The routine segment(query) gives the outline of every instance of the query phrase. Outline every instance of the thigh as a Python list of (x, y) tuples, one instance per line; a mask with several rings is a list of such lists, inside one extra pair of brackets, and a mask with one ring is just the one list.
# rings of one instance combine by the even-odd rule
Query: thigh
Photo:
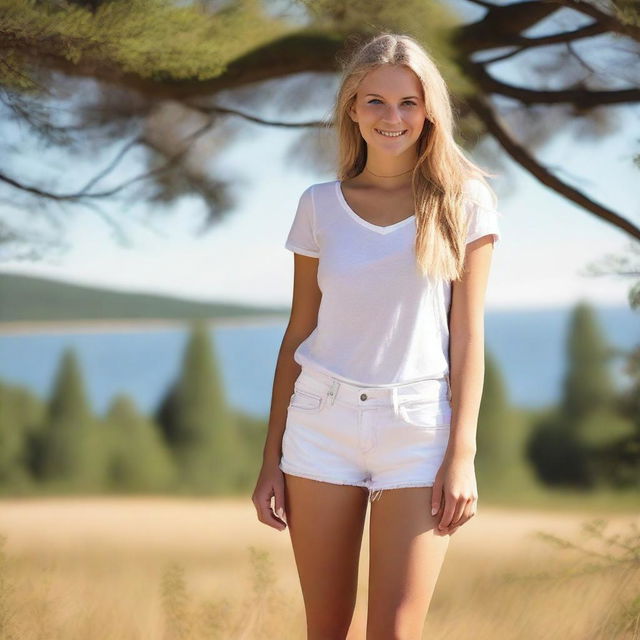
[(372, 503), (370, 518), (370, 549), (367, 640), (398, 638), (409, 640), (419, 640), (422, 636), (424, 624), (431, 599), (449, 543), (450, 536), (433, 533), (437, 516), (431, 516), (430, 507), (432, 487), (413, 487), (385, 490), (380, 498)]
[(305, 605), (309, 640), (316, 638), (335, 638), (346, 637), (354, 612), (357, 591), (358, 565), (367, 506), (367, 491), (361, 487), (328, 483), (295, 476), (285, 473), (285, 498), (287, 521)]

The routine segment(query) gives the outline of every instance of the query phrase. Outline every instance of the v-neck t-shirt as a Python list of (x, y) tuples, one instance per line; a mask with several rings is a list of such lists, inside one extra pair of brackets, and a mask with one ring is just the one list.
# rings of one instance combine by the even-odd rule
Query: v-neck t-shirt
[[(340, 180), (312, 184), (302, 194), (284, 246), (295, 253), (318, 258), (317, 281), (322, 294), (316, 327), (296, 349), (294, 359), (299, 365), (313, 368), (346, 382), (363, 386), (390, 386), (449, 375), (449, 314), (451, 299), (451, 282), (420, 274), (413, 250), (416, 232), (415, 214), (387, 226), (376, 225), (359, 216), (346, 202)], [(493, 204), (491, 194), (480, 180), (472, 179), (465, 184), (464, 210), (468, 220), (467, 243), (486, 235), (493, 235), (494, 247), (499, 241), (498, 212)]]

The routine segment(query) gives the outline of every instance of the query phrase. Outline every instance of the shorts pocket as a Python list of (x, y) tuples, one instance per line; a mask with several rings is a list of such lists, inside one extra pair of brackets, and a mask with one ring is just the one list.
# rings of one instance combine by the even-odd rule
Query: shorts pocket
[(291, 397), (288, 408), (303, 411), (309, 413), (319, 412), (321, 410), (324, 403), (324, 396), (319, 393), (299, 388), (294, 388), (294, 392)]
[(402, 421), (411, 425), (424, 428), (445, 429), (450, 429), (451, 411), (451, 407), (448, 400), (435, 401), (413, 400), (407, 401), (400, 401), (398, 408), (398, 415)]

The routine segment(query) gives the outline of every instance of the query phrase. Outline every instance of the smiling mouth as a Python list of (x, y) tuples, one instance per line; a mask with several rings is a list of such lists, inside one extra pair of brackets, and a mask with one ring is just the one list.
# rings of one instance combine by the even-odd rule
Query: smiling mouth
[(405, 134), (408, 130), (396, 131), (397, 132), (387, 131), (381, 130), (374, 128), (375, 131), (381, 135), (385, 137), (394, 138), (400, 137)]

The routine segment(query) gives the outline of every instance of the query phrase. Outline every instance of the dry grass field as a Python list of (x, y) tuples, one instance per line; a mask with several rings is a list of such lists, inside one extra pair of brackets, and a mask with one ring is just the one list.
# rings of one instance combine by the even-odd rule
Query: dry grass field
[[(0, 634), (2, 640), (113, 640), (287, 639), (305, 640), (304, 610), (287, 529), (281, 533), (258, 522), (250, 500), (210, 500), (138, 497), (120, 498), (91, 498), (5, 499), (0, 502)], [(426, 624), (425, 639), (604, 640), (640, 638), (640, 516), (610, 515), (595, 523), (593, 512), (565, 514), (541, 510), (502, 509), (481, 506), (476, 517), (453, 535)], [(361, 561), (358, 602), (349, 640), (365, 639), (368, 536), (365, 532)]]

